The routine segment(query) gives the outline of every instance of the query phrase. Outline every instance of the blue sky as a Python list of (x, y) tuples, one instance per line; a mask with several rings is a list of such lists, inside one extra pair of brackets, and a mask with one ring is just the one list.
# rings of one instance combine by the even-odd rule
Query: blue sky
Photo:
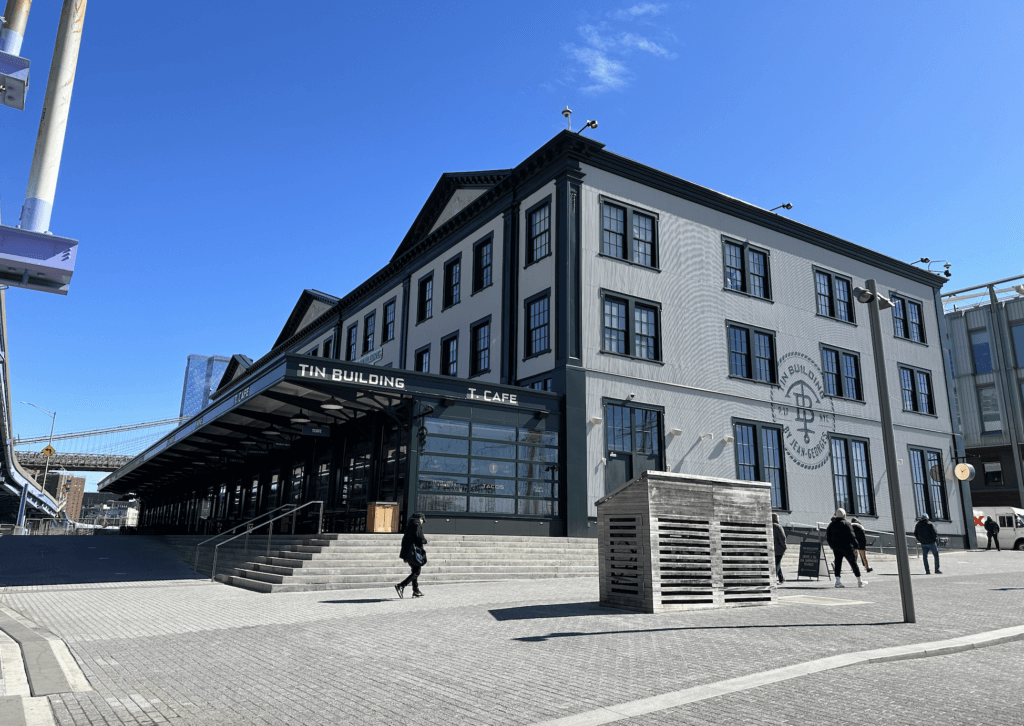
[[(952, 262), (951, 290), (1024, 271), (1024, 4), (1017, 2), (698, 2), (480, 3), (206, 2), (175, 10), (166, 4), (109, 0), (88, 6), (51, 231), (81, 240), (76, 270), (68, 297), (11, 289), (7, 294), (13, 396), (58, 412), (57, 431), (73, 431), (176, 416), (188, 353), (261, 356), (268, 350), (304, 287), (342, 296), (386, 263), (442, 172), (513, 167), (565, 126), (561, 108), (573, 108), (575, 129), (589, 118), (600, 122), (590, 135), (622, 155), (766, 208), (790, 201), (794, 219), (908, 262), (924, 256)], [(33, 61), (27, 110), (0, 109), (0, 211), (4, 224), (18, 223), (60, 10), (59, 0), (34, 0), (22, 54)], [(24, 436), (47, 432), (49, 417), (15, 403), (15, 431)]]

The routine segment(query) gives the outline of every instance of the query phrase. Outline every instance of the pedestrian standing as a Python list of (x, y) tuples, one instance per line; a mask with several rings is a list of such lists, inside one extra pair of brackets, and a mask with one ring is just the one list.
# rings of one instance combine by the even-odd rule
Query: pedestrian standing
[(413, 597), (422, 597), (423, 594), (418, 585), (418, 577), (427, 560), (423, 545), (427, 544), (422, 527), (425, 521), (425, 516), (421, 513), (417, 512), (412, 515), (407, 524), (403, 536), (400, 553), (400, 559), (404, 560), (411, 568), (411, 573), (405, 580), (394, 586), (399, 597), (403, 599), (406, 586), (411, 584), (413, 588)]
[(856, 540), (856, 549), (857, 553), (860, 557), (867, 572), (872, 572), (874, 569), (869, 566), (866, 554), (866, 533), (863, 526), (856, 517), (851, 517), (850, 522), (854, 532)]
[(787, 537), (786, 531), (780, 523), (779, 516), (777, 513), (772, 513), (774, 541), (775, 565), (778, 583), (782, 584), (786, 581), (781, 570), (781, 561), (787, 547), (786, 541)]
[(988, 539), (986, 550), (990, 550), (994, 540), (997, 551), (1000, 551), (1000, 547), (998, 535), (1001, 526), (989, 515), (984, 525), (987, 533)]
[(848, 562), (857, 580), (858, 587), (864, 587), (868, 581), (863, 580), (854, 553), (856, 538), (853, 529), (846, 519), (846, 511), (839, 507), (826, 530), (826, 539), (834, 554), (835, 588), (841, 588), (845, 587), (841, 580), (841, 567), (844, 559)]
[(928, 559), (928, 553), (931, 552), (934, 557), (936, 574), (942, 574), (939, 568), (939, 556), (937, 544), (937, 534), (934, 526), (927, 515), (923, 515), (920, 519), (915, 527), (914, 533), (915, 537), (921, 545), (925, 573), (930, 575)]

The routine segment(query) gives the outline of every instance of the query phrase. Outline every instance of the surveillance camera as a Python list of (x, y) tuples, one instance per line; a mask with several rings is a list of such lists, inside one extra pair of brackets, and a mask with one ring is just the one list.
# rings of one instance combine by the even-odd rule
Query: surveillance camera
[(634, 393), (629, 393), (628, 395), (628, 399), (630, 400), (634, 400), (636, 398), (636, 394)]

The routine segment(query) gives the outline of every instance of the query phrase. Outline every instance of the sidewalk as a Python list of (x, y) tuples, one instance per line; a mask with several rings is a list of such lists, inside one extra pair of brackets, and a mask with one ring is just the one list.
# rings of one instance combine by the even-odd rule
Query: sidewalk
[[(944, 552), (943, 575), (924, 576), (920, 560), (911, 560), (918, 624), (903, 624), (895, 562), (876, 562), (867, 588), (834, 589), (829, 581), (790, 581), (780, 589), (780, 606), (656, 615), (632, 614), (598, 607), (597, 578), (476, 583), (433, 587), (422, 600), (396, 600), (393, 589), (264, 595), (216, 584), (154, 582), (5, 591), (1, 604), (65, 640), (94, 691), (48, 696), (57, 724), (534, 724), (615, 708), (619, 705), (845, 654), (941, 640), (1024, 625), (1024, 552)], [(994, 707), (1021, 715), (1024, 696), (1020, 687), (1024, 640), (927, 659), (857, 666), (818, 673), (617, 720), (619, 724), (741, 723), (983, 723)]]

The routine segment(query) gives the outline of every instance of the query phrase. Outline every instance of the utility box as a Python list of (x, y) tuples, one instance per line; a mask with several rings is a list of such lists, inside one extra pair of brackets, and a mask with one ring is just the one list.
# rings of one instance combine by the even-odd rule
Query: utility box
[(395, 502), (370, 502), (368, 506), (367, 521), (367, 532), (380, 533), (391, 533), (398, 532), (399, 517), (398, 516), (398, 504)]
[(774, 545), (771, 522), (770, 484), (766, 483), (648, 471), (597, 501), (599, 547), (600, 605), (649, 613), (671, 611), (772, 604), (777, 602), (774, 567)]

